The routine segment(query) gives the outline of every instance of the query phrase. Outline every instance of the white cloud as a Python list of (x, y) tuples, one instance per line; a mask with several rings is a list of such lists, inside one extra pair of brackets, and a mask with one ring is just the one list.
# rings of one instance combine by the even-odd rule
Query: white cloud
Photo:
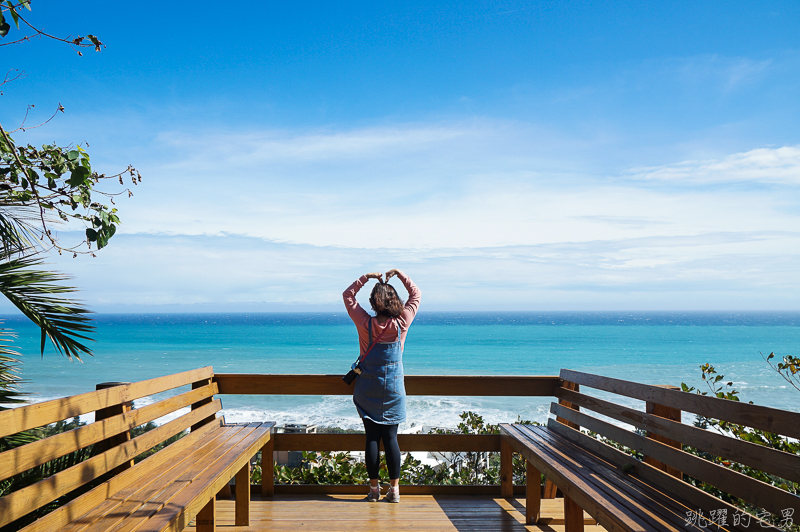
[(800, 146), (785, 146), (776, 148), (760, 148), (741, 153), (736, 153), (720, 159), (700, 161), (688, 161), (664, 166), (632, 169), (630, 176), (637, 179), (671, 181), (689, 184), (760, 183), (792, 185), (800, 185)]
[(774, 231), (798, 226), (797, 213), (787, 207), (797, 196), (767, 189), (745, 191), (722, 188), (702, 190), (686, 185), (751, 181), (795, 185), (800, 167), (800, 147), (764, 148), (713, 160), (597, 174), (591, 170), (592, 158), (581, 158), (582, 150), (598, 150), (602, 147), (568, 141), (527, 126), (504, 123), (369, 128), (342, 132), (295, 134), (272, 132), (175, 138), (175, 160), (149, 169), (145, 184), (123, 208), (123, 232), (204, 235), (237, 234), (299, 244), (361, 248), (397, 247), (411, 249), (464, 248), (686, 235), (732, 231)]
[(424, 305), (429, 309), (469, 310), (504, 309), (546, 310), (605, 309), (788, 309), (800, 307), (800, 284), (795, 273), (800, 267), (800, 231), (790, 232), (713, 233), (681, 237), (663, 237), (464, 249), (447, 247), (428, 251), (395, 247), (373, 249), (313, 246), (272, 242), (238, 235), (216, 236), (119, 235), (96, 259), (60, 259), (55, 267), (73, 274), (82, 296), (96, 310), (220, 309), (234, 310), (341, 309), (341, 291), (363, 272), (398, 267), (408, 272), (423, 290)]
[(768, 73), (770, 68), (774, 67), (772, 59), (755, 59), (747, 57), (726, 56), (715, 54), (705, 54), (696, 56), (670, 59), (663, 62), (663, 67), (667, 73), (675, 74), (681, 81), (690, 85), (706, 85), (710, 83), (716, 85), (723, 92), (728, 92), (746, 84), (753, 83), (763, 80)]
[(91, 303), (106, 308), (120, 304), (147, 305), (337, 305), (343, 287), (363, 271), (399, 266), (412, 272), (425, 288), (427, 301), (440, 308), (578, 309), (585, 308), (798, 308), (800, 288), (795, 281), (800, 259), (797, 171), (800, 166), (800, 147), (761, 148), (716, 159), (631, 169), (595, 171), (591, 154), (603, 150), (603, 142), (572, 141), (520, 123), (476, 123), (291, 133), (277, 131), (162, 137), (172, 155), (168, 160), (145, 162), (145, 182), (122, 207), (122, 232), (95, 260), (62, 262), (74, 274)]

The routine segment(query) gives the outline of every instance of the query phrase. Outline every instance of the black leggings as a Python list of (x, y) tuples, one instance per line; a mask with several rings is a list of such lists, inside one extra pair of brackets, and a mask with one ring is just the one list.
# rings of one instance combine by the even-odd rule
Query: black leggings
[(390, 479), (396, 479), (400, 477), (401, 461), (400, 452), (397, 440), (398, 425), (389, 425), (379, 424), (362, 417), (366, 434), (365, 464), (370, 479), (378, 479), (380, 466), (379, 443), (381, 439), (383, 441), (388, 471)]

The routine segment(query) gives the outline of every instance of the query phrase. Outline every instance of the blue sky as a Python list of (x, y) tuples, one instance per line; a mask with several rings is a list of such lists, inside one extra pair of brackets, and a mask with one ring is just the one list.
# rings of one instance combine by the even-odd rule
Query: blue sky
[[(422, 288), (426, 308), (442, 310), (695, 310), (800, 309), (800, 23), (800, 4), (793, 2), (682, 2), (660, 3), (560, 2), (242, 2), (228, 8), (212, 2), (173, 2), (147, 9), (107, 2), (68, 3), (36, 0), (29, 19), (55, 35), (96, 33), (108, 48), (79, 56), (68, 46), (44, 40), (0, 48), (4, 67), (25, 70), (25, 77), (3, 87), (0, 120), (7, 129), (19, 124), (29, 103), (36, 105), (29, 123), (48, 117), (60, 101), (67, 111), (44, 127), (15, 134), (18, 142), (88, 142), (95, 167), (110, 173), (133, 163), (145, 177), (132, 199), (120, 202), (121, 231), (96, 258), (52, 259), (53, 266), (72, 274), (84, 300), (98, 311), (339, 309), (341, 291), (361, 273), (398, 267), (408, 272)], [(75, 227), (62, 227), (62, 238), (70, 240)]]

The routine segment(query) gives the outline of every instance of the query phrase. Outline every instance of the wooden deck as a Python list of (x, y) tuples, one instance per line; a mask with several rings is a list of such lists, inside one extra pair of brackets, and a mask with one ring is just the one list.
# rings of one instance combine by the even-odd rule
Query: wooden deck
[[(542, 517), (553, 519), (538, 526), (524, 526), (524, 498), (508, 499), (480, 496), (430, 495), (401, 495), (401, 503), (394, 504), (383, 502), (367, 503), (362, 495), (277, 495), (271, 499), (264, 499), (254, 496), (252, 500), (250, 527), (234, 526), (234, 500), (217, 500), (217, 532), (264, 532), (305, 531), (312, 532), (408, 531), (438, 532), (453, 531), (488, 532), (563, 531), (563, 499), (542, 499)], [(586, 513), (586, 532), (604, 532), (603, 528), (596, 525)], [(194, 527), (188, 527), (186, 532), (194, 532)]]

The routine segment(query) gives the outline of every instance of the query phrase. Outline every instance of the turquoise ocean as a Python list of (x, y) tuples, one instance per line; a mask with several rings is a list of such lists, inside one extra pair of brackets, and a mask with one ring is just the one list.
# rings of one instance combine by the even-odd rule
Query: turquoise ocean
[[(701, 386), (699, 365), (710, 362), (733, 383), (744, 401), (800, 412), (800, 395), (768, 367), (759, 353), (800, 356), (800, 312), (557, 312), (421, 313), (412, 325), (405, 344), (404, 362), (406, 375), (557, 375), (560, 368), (568, 368), (646, 383)], [(21, 374), (31, 401), (40, 401), (94, 390), (95, 384), (108, 381), (135, 381), (210, 365), (219, 373), (343, 374), (357, 355), (357, 332), (345, 313), (316, 313), (95, 315), (94, 355), (72, 363), (48, 347), (43, 357), (39, 357), (39, 330), (18, 316), (3, 316), (3, 327), (16, 332), (15, 347), (23, 352)], [(269, 420), (355, 427), (361, 426), (349, 396), (222, 396), (227, 421)], [(460, 413), (471, 409), (492, 422), (514, 421), (518, 418), (545, 421), (550, 398), (462, 397), (409, 397), (406, 430), (415, 425), (454, 426)]]

